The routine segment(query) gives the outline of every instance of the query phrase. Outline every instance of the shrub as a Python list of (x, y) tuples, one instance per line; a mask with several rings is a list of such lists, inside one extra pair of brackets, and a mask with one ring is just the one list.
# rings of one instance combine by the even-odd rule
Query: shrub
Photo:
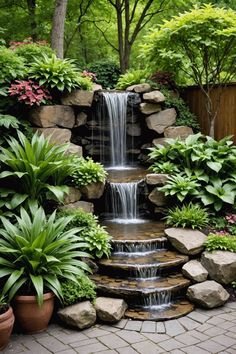
[(79, 75), (77, 78), (78, 89), (79, 87), (82, 90), (88, 90), (86, 91), (92, 90), (92, 84), (93, 86), (91, 78), (89, 76), (85, 77)]
[(86, 77), (91, 79), (92, 82), (96, 82), (97, 79), (96, 74), (95, 74), (92, 72), (85, 70), (81, 73), (82, 78), (83, 77)]
[(161, 87), (164, 87), (169, 90), (173, 90), (175, 91), (177, 90), (177, 86), (174, 80), (174, 76), (173, 73), (169, 72), (162, 71), (158, 71), (155, 73), (151, 75), (150, 80), (156, 83)]
[(1, 66), (0, 75), (0, 85), (8, 83), (15, 79), (19, 79), (23, 78), (26, 74), (26, 68), (24, 62), (24, 60), (11, 50), (3, 46), (0, 46), (0, 68)]
[(173, 227), (191, 228), (194, 229), (201, 229), (207, 226), (209, 221), (208, 214), (205, 208), (204, 210), (200, 205), (191, 203), (188, 205), (184, 205), (181, 207), (176, 206), (175, 208), (171, 209), (168, 210), (168, 213), (165, 219), (166, 219), (166, 224)]
[(14, 84), (13, 82), (9, 88), (10, 96), (15, 96), (19, 102), (32, 106), (34, 105), (39, 106), (43, 103), (48, 103), (46, 102), (52, 99), (52, 98), (49, 93), (49, 91), (31, 80), (26, 81), (22, 81), (16, 80)]
[(86, 275), (76, 276), (76, 281), (68, 280), (62, 282), (61, 285), (63, 298), (63, 302), (62, 303), (63, 307), (72, 305), (80, 301), (88, 300), (92, 301), (95, 300), (96, 296), (95, 285)]
[(43, 59), (44, 54), (45, 55), (49, 57), (51, 57), (54, 53), (54, 52), (47, 44), (46, 46), (44, 42), (35, 42), (37, 43), (29, 42), (19, 42), (19, 44), (17, 45), (13, 43), (18, 43), (16, 42), (11, 42), (11, 48), (18, 56), (22, 57), (25, 61), (26, 65), (30, 65), (35, 62), (35, 58), (39, 59)]
[(104, 61), (105, 60), (101, 60), (93, 63), (89, 65), (88, 69), (96, 75), (96, 83), (102, 85), (103, 88), (114, 88), (116, 85), (120, 74), (120, 70), (118, 65), (113, 61), (112, 60), (108, 60)]
[(227, 215), (219, 217), (213, 217), (210, 219), (210, 223), (213, 230), (216, 231), (221, 231), (226, 232), (233, 235), (236, 235), (236, 214), (228, 213)]
[(95, 162), (90, 158), (85, 159), (83, 158), (79, 158), (75, 160), (74, 159), (73, 171), (71, 177), (72, 175), (72, 180), (74, 184), (78, 187), (79, 187), (93, 183), (100, 182), (104, 182), (106, 178), (107, 174), (102, 164)]
[(209, 234), (204, 244), (207, 251), (211, 252), (217, 250), (221, 250), (228, 251), (236, 253), (236, 236), (216, 234)]
[(121, 75), (117, 83), (116, 88), (121, 90), (125, 90), (128, 87), (136, 84), (145, 83), (149, 77), (150, 76), (147, 71), (148, 70), (144, 70), (138, 69), (140, 70), (130, 70), (125, 73), (126, 74)]

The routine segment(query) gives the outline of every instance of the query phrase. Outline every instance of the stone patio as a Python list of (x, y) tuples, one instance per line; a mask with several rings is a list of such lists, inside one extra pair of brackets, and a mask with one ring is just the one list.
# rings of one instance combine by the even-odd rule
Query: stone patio
[(178, 319), (163, 322), (139, 321), (134, 321), (125, 319), (112, 326), (98, 324), (91, 328), (81, 331), (63, 328), (56, 324), (51, 324), (46, 332), (35, 335), (23, 335), (13, 334), (9, 346), (1, 353), (6, 354), (16, 354), (21, 353), (26, 354), (47, 354), (51, 353), (66, 354), (87, 354), (91, 353), (108, 354), (132, 354), (136, 353), (145, 354), (171, 353), (176, 354), (188, 353), (193, 354), (206, 354), (213, 353), (236, 354), (236, 302), (229, 302), (224, 307), (211, 310), (207, 310), (197, 309), (186, 316)]

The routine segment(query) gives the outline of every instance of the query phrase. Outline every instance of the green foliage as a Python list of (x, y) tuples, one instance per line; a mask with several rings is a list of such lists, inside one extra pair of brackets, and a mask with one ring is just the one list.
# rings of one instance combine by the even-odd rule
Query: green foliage
[(42, 54), (43, 58), (35, 59), (31, 66), (29, 70), (29, 77), (39, 82), (39, 85), (45, 86), (49, 89), (56, 89), (62, 92), (67, 91), (71, 92), (75, 88), (79, 87), (78, 79), (79, 73), (77, 68), (72, 60), (66, 59), (58, 59), (54, 53), (52, 56), (43, 55)]
[(182, 202), (187, 199), (196, 199), (206, 206), (213, 206), (216, 211), (220, 210), (225, 206), (234, 205), (236, 194), (235, 178), (236, 172), (236, 148), (230, 138), (227, 137), (219, 141), (216, 141), (209, 137), (205, 137), (199, 133), (190, 136), (184, 141), (177, 139), (168, 139), (166, 146), (159, 145), (151, 149), (150, 157), (154, 162), (152, 169), (156, 172), (163, 172), (162, 166), (168, 162), (174, 165), (172, 175), (166, 185), (160, 189), (167, 195), (174, 196)]
[(117, 89), (124, 90), (128, 87), (133, 85), (147, 82), (148, 79), (150, 75), (147, 70), (136, 69), (138, 70), (130, 70), (128, 71), (124, 74), (120, 76), (118, 82), (116, 86)]
[(177, 166), (173, 163), (170, 161), (165, 161), (161, 162), (157, 162), (153, 163), (153, 164), (149, 169), (153, 170), (152, 171), (152, 172), (157, 173), (170, 174), (174, 172), (178, 172), (179, 170)]
[(111, 244), (110, 246), (111, 237), (105, 229), (105, 227), (100, 226), (98, 223), (97, 217), (90, 213), (87, 213), (80, 209), (74, 209), (72, 210), (66, 209), (61, 211), (59, 215), (62, 216), (67, 216), (71, 215), (74, 217), (68, 225), (68, 229), (69, 228), (76, 226), (81, 228), (80, 237), (86, 242), (86, 246), (83, 251), (86, 251), (96, 258), (100, 258), (104, 256), (109, 257), (111, 250)]
[(1, 147), (0, 159), (2, 162), (2, 171), (0, 174), (0, 179), (13, 179), (12, 185), (16, 187), (15, 191), (17, 192), (17, 187), (19, 188), (18, 193), (21, 193), (21, 197), (17, 200), (15, 200), (14, 195), (12, 201), (8, 201), (8, 208), (13, 209), (28, 199), (38, 200), (41, 204), (46, 198), (59, 200), (61, 202), (63, 201), (64, 195), (68, 190), (67, 186), (63, 185), (64, 180), (71, 173), (72, 169), (71, 164), (73, 157), (64, 155), (68, 145), (62, 145), (58, 146), (50, 144), (49, 139), (44, 138), (43, 135), (39, 136), (35, 133), (30, 142), (25, 135), (18, 131), (18, 137), (19, 141), (12, 137), (7, 140), (9, 148), (5, 148)]
[(0, 46), (0, 69), (1, 67), (0, 76), (0, 85), (2, 85), (10, 82), (15, 79), (19, 79), (23, 78), (26, 74), (26, 68), (24, 62), (24, 60), (11, 50), (3, 46)]
[(11, 223), (6, 217), (1, 217), (3, 228), (0, 229), (0, 263), (1, 267), (0, 272), (0, 278), (8, 277), (2, 290), (3, 295), (8, 293), (11, 300), (16, 293), (22, 290), (37, 295), (38, 306), (42, 305), (44, 292), (50, 289), (59, 299), (63, 299), (62, 289), (60, 283), (61, 279), (70, 279), (75, 281), (75, 276), (83, 274), (83, 271), (89, 271), (88, 266), (78, 258), (89, 256), (80, 249), (86, 245), (78, 235), (80, 228), (75, 228), (65, 231), (65, 229), (71, 220), (71, 217), (56, 218), (56, 212), (47, 218), (43, 209), (37, 206), (37, 203), (31, 203), (29, 213), (22, 207), (20, 211), (20, 217), (16, 216), (17, 224)]
[(92, 90), (92, 86), (93, 84), (91, 78), (87, 77), (78, 76), (77, 81), (78, 87), (82, 90), (88, 90), (86, 91)]
[(104, 88), (114, 88), (116, 85), (119, 78), (120, 72), (119, 66), (114, 61), (110, 60), (101, 60), (93, 63), (88, 66), (89, 70), (95, 74), (96, 74), (96, 83), (101, 85)]
[(78, 187), (84, 186), (92, 183), (101, 182), (105, 182), (105, 181), (107, 174), (102, 164), (95, 162), (90, 158), (85, 159), (83, 158), (79, 158), (74, 160), (73, 169), (73, 171), (71, 175), (73, 183)]
[(219, 231), (225, 233), (225, 232), (236, 236), (236, 214), (229, 213), (225, 216), (211, 217), (210, 222), (211, 227), (215, 232)]
[(221, 250), (228, 251), (236, 253), (236, 236), (227, 235), (227, 236), (216, 234), (209, 234), (204, 244), (207, 251), (211, 252), (217, 250)]
[(96, 286), (86, 275), (76, 276), (76, 281), (68, 280), (64, 281), (61, 285), (63, 297), (63, 301), (62, 303), (63, 307), (72, 305), (80, 301), (88, 300), (92, 301), (95, 300), (96, 296), (96, 290), (95, 292)]
[(35, 43), (30, 43), (18, 46), (13, 50), (19, 56), (23, 58), (26, 64), (26, 65), (30, 65), (34, 63), (36, 58), (38, 59), (42, 59), (43, 61), (44, 56), (51, 57), (54, 53), (54, 52), (50, 47), (46, 45), (42, 45)]
[(3, 127), (7, 129), (11, 128), (18, 129), (19, 127), (19, 121), (16, 117), (9, 115), (0, 113), (0, 128)]
[(173, 209), (169, 209), (166, 218), (166, 224), (173, 227), (191, 228), (194, 229), (201, 229), (207, 226), (208, 226), (209, 220), (208, 214), (206, 210), (199, 205), (191, 203), (187, 205), (183, 205), (182, 207), (177, 206)]
[(29, 122), (27, 122), (23, 120), (19, 120), (15, 117), (8, 114), (1, 114), (0, 112), (0, 145), (2, 146), (6, 146), (7, 144), (7, 138), (10, 136), (15, 136), (17, 135), (17, 131), (20, 130), (26, 134), (30, 137), (32, 136), (32, 130), (29, 126)]

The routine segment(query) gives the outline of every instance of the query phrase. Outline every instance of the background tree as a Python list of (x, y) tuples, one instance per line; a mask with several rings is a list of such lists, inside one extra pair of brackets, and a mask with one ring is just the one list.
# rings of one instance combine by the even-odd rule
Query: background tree
[(56, 0), (55, 5), (54, 13), (52, 23), (51, 42), (51, 46), (53, 50), (55, 50), (56, 54), (59, 58), (63, 58), (64, 56), (64, 31), (66, 15), (67, 8), (67, 4), (68, 0)]
[(214, 137), (214, 130), (215, 122), (220, 103), (221, 94), (222, 90), (218, 89), (217, 99), (218, 103), (216, 107), (213, 107), (212, 102), (211, 93), (216, 84), (222, 89), (226, 83), (232, 80), (236, 74), (236, 12), (230, 9), (217, 8), (209, 4), (177, 16), (166, 22), (158, 29), (153, 30), (146, 38), (146, 42), (142, 47), (142, 56), (149, 60), (150, 65), (179, 74), (177, 78), (187, 78), (199, 86), (205, 98), (208, 123), (209, 125), (209, 135)]

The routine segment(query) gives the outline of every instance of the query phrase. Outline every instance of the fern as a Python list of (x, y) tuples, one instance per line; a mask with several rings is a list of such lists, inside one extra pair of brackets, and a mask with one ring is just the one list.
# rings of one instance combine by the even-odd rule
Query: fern
[(10, 127), (13, 128), (18, 129), (19, 127), (19, 122), (17, 118), (13, 116), (10, 115), (0, 114), (0, 127), (3, 127), (9, 129)]

